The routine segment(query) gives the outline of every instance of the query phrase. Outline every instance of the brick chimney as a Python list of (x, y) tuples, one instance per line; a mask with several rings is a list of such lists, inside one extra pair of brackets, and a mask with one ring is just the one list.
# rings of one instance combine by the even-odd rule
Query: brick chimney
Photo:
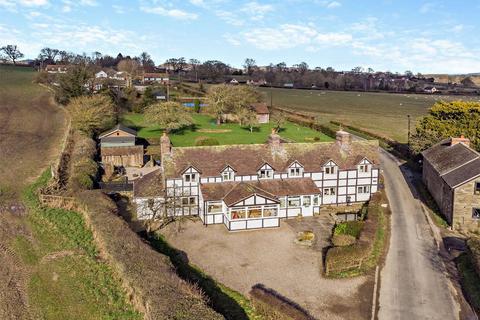
[(271, 133), (269, 136), (268, 141), (268, 143), (272, 148), (277, 149), (280, 147), (281, 143), (281, 139), (277, 132), (275, 128), (272, 128)]
[(463, 135), (459, 136), (461, 137), (452, 137), (451, 140), (451, 144), (452, 146), (459, 143), (462, 143), (468, 147), (470, 147), (470, 140)]
[(161, 155), (163, 156), (171, 153), (171, 142), (166, 132), (163, 132), (163, 134), (161, 138), (160, 137), (160, 141)]
[(343, 148), (348, 148), (350, 145), (352, 140), (351, 135), (351, 134), (345, 131), (341, 130), (340, 130), (336, 132), (336, 141), (339, 146)]

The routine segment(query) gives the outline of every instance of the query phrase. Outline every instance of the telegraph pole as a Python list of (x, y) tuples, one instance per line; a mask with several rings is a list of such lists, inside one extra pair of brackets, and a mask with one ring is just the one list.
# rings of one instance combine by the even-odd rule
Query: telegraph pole
[(408, 122), (408, 133), (407, 142), (408, 146), (410, 146), (410, 142), (411, 130), (411, 118), (410, 114), (407, 114)]

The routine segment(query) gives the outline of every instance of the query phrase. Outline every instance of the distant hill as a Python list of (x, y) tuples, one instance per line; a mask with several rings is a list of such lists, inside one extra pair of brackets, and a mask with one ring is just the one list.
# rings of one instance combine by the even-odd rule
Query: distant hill
[(459, 75), (439, 74), (433, 74), (423, 75), (428, 78), (432, 76), (435, 80), (435, 82), (442, 83), (459, 83), (464, 79), (469, 76), (475, 84), (476, 86), (480, 86), (480, 73), (470, 73), (468, 74)]

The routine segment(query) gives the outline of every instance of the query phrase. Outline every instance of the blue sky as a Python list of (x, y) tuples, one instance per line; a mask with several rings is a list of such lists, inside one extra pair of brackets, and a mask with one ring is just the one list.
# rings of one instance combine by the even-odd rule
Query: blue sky
[(425, 73), (455, 73), (480, 72), (480, 0), (421, 1), (403, 0), (290, 0), (276, 1), (200, 0), (22, 0), (0, 0), (0, 46), (17, 43), (28, 58), (36, 57), (41, 48), (47, 46), (70, 51), (90, 53), (94, 51), (115, 55), (119, 52), (136, 56), (146, 50), (158, 64), (171, 57), (196, 58), (200, 60), (217, 59), (239, 68), (247, 57), (254, 58), (260, 66), (284, 61), (289, 65), (305, 61), (312, 67), (333, 67), (338, 70), (349, 70), (356, 66), (402, 72), (406, 70)]

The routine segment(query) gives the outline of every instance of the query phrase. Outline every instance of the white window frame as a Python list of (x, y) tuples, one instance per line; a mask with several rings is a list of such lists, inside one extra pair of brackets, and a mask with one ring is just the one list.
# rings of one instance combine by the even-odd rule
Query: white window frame
[(183, 178), (184, 182), (189, 183), (199, 182), (198, 181), (198, 173), (185, 173), (183, 176)]
[[(183, 207), (191, 207), (196, 205), (197, 204), (196, 197), (194, 196), (187, 196), (185, 197), (181, 197), (181, 203)], [(184, 203), (185, 202), (187, 203)]]
[[(288, 208), (298, 208), (302, 206), (300, 205), (302, 205), (300, 196), (291, 196), (290, 198), (290, 195), (287, 199), (287, 204)], [(298, 205), (294, 206), (292, 206), (290, 205), (290, 201), (297, 201), (298, 199)]]
[[(305, 196), (302, 196), (302, 206), (305, 207), (311, 207), (312, 205), (312, 201), (311, 196), (307, 195), (303, 195)], [(308, 206), (306, 203), (308, 202)], [(306, 199), (307, 201), (305, 201)]]
[[(210, 201), (208, 202), (207, 203), (207, 214), (216, 214), (223, 213), (223, 205), (222, 201)], [(219, 205), (221, 209), (219, 210), (221, 211), (210, 211), (209, 208), (210, 205), (214, 206), (218, 206)]]
[(258, 173), (259, 180), (260, 179), (272, 179), (274, 174), (273, 170), (271, 169), (260, 169)]
[(334, 187), (325, 187), (327, 188), (323, 188), (323, 195), (331, 196), (335, 196), (336, 194), (336, 188)]
[(474, 186), (474, 194), (476, 195), (480, 195), (480, 181), (475, 181)]
[(320, 204), (320, 197), (319, 195), (315, 195), (314, 197), (313, 195), (313, 202), (312, 200), (313, 206), (319, 206)]
[(225, 181), (234, 181), (235, 175), (233, 171), (223, 171), (222, 174), (222, 180)]
[(368, 185), (365, 185), (361, 186), (357, 186), (357, 194), (370, 194), (370, 186)]
[(288, 176), (291, 177), (302, 177), (303, 175), (303, 168), (297, 167), (295, 168), (289, 168)]
[(480, 208), (472, 208), (472, 219), (476, 220), (480, 220)]
[(335, 175), (337, 172), (337, 167), (335, 166), (325, 166), (324, 169), (325, 174), (328, 175)]
[(358, 165), (358, 171), (361, 173), (369, 173), (370, 171), (370, 165), (366, 164), (360, 164), (362, 165)]

